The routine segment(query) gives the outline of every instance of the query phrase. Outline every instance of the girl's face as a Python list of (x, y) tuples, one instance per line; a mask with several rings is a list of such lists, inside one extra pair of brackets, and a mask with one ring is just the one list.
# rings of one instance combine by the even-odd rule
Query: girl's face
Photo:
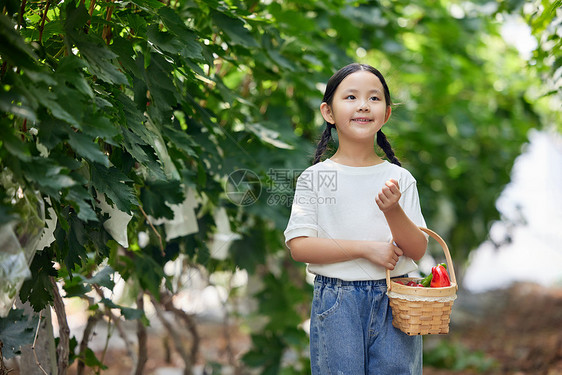
[(360, 70), (349, 75), (341, 81), (334, 94), (332, 104), (322, 103), (321, 110), (324, 119), (328, 122), (336, 125), (340, 142), (344, 139), (355, 141), (367, 141), (372, 142), (376, 134), (387, 121), (390, 116), (391, 108), (386, 104), (384, 94), (384, 89), (382, 84), (377, 76), (370, 72)]

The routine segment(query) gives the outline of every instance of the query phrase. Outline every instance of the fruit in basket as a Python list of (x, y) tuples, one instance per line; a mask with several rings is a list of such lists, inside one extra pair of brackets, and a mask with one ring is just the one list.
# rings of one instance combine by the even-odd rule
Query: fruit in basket
[(406, 284), (407, 286), (418, 287), (423, 287), (423, 285), (419, 283), (412, 280), (410, 281)]
[(432, 268), (432, 277), (430, 285), (432, 287), (447, 287), (451, 285), (449, 277), (446, 268), (443, 263), (438, 265)]

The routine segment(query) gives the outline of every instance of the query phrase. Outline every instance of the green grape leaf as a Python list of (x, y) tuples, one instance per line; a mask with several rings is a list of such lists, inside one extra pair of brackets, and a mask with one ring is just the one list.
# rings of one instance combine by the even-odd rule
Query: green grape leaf
[(23, 309), (12, 309), (5, 318), (0, 318), (0, 338), (3, 344), (2, 353), (5, 359), (10, 359), (17, 355), (21, 354), (21, 347), (32, 344), (34, 339), (35, 333), (38, 323), (39, 316), (34, 314), (30, 319), (25, 315)]
[(155, 218), (164, 217), (168, 219), (173, 219), (173, 213), (170, 207), (165, 203), (178, 204), (185, 198), (180, 185), (180, 181), (173, 180), (171, 181), (163, 181), (147, 182), (141, 190), (140, 198), (146, 212)]
[(113, 290), (115, 284), (111, 277), (116, 271), (110, 266), (106, 266), (89, 279), (83, 280), (89, 284), (96, 284), (107, 288)]
[(132, 181), (115, 167), (106, 168), (103, 166), (96, 163), (91, 163), (91, 169), (92, 183), (93, 185), (99, 193), (103, 193), (116, 205), (118, 209), (131, 215), (131, 207), (139, 205), (134, 191), (134, 189), (126, 183)]
[(99, 146), (90, 136), (77, 132), (69, 131), (69, 143), (72, 148), (76, 151), (76, 153), (93, 162), (98, 163), (106, 167), (109, 167), (109, 161), (107, 155), (102, 152)]
[(25, 280), (20, 290), (20, 299), (24, 302), (29, 301), (36, 312), (40, 311), (53, 300), (52, 289), (49, 276), (57, 276), (57, 272), (53, 267), (54, 264), (51, 257), (54, 255), (47, 249), (36, 253), (30, 266), (30, 270), (32, 274), (31, 279)]
[(220, 12), (214, 11), (211, 14), (212, 20), (216, 23), (220, 30), (222, 30), (233, 43), (241, 45), (245, 47), (256, 48), (259, 46), (252, 34), (245, 26), (244, 22), (240, 19), (232, 17)]

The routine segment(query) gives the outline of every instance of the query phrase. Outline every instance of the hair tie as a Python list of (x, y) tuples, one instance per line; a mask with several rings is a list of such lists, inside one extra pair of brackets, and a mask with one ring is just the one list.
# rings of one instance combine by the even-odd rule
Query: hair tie
[(334, 129), (336, 128), (335, 124), (334, 124), (327, 122), (327, 128), (329, 129), (334, 128)]

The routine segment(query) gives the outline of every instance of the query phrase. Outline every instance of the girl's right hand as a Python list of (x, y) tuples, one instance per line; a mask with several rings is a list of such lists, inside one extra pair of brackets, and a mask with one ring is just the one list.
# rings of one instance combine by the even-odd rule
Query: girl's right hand
[(403, 255), (403, 251), (392, 243), (377, 242), (373, 242), (369, 241), (363, 253), (363, 257), (374, 264), (379, 265), (390, 270), (394, 269), (398, 261), (399, 257)]

